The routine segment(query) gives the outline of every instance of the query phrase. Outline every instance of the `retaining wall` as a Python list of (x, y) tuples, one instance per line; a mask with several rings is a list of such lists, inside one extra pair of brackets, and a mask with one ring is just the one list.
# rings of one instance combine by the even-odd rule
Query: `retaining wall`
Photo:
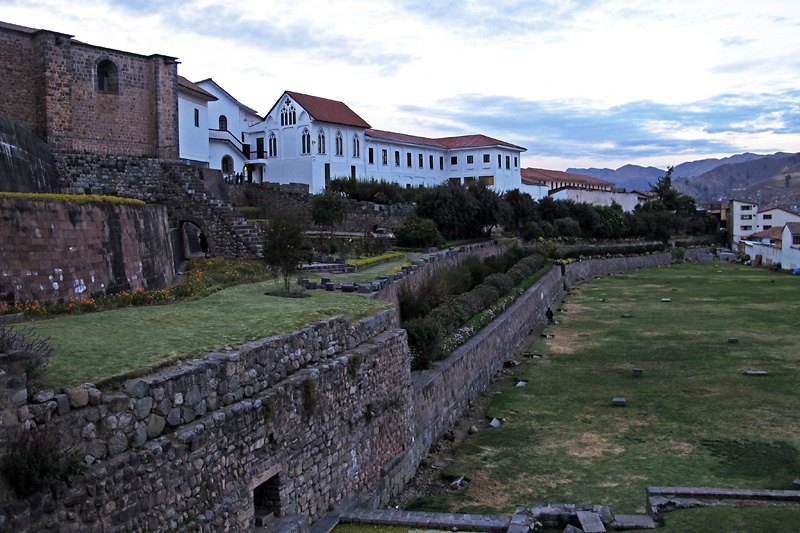
[(165, 288), (175, 280), (166, 211), (163, 206), (143, 205), (83, 204), (33, 201), (5, 198), (0, 200), (0, 301), (34, 301), (52, 303), (75, 298), (88, 298), (109, 292), (145, 288)]
[[(310, 522), (321, 517), (328, 507), (351, 493), (368, 492), (365, 503), (381, 507), (402, 489), (432, 445), (462, 415), (471, 400), (485, 390), (506, 359), (513, 356), (521, 341), (543, 320), (544, 310), (560, 300), (564, 288), (591, 276), (672, 262), (668, 253), (650, 256), (583, 261), (552, 269), (490, 325), (429, 371), (412, 374), (405, 332), (396, 328), (396, 312), (387, 311), (353, 325), (336, 318), (291, 334), (258, 341), (147, 377), (128, 381), (122, 390), (102, 392), (91, 386), (37, 396), (35, 402), (26, 402), (24, 372), (14, 355), (0, 355), (0, 385), (8, 391), (0, 396), (0, 437), (7, 440), (17, 429), (35, 424), (57, 429), (89, 466), (85, 476), (77, 476), (23, 500), (14, 500), (0, 508), (0, 529), (21, 533), (57, 527), (64, 531), (146, 530), (248, 531), (265, 505), (280, 516), (299, 512)], [(432, 269), (436, 261), (420, 270)]]

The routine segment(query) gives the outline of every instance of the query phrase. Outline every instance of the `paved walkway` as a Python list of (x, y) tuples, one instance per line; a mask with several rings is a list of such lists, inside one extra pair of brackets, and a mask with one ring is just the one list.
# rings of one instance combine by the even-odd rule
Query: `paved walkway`
[(342, 522), (365, 524), (385, 525), (415, 527), (430, 529), (456, 529), (464, 531), (507, 532), (510, 526), (511, 519), (507, 517), (484, 515), (475, 515), (444, 513), (415, 512), (398, 510), (381, 510), (353, 509), (341, 513), (340, 518)]

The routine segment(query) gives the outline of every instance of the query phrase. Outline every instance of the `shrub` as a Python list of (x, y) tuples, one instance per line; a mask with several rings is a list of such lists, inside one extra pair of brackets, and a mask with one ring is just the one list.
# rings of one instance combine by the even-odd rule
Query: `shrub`
[(26, 366), (27, 385), (29, 394), (39, 390), (47, 373), (49, 361), (52, 353), (52, 348), (49, 344), (49, 337), (42, 339), (29, 328), (15, 329), (0, 322), (0, 353), (7, 353), (13, 351), (20, 352), (25, 356)]
[(423, 248), (427, 248), (440, 245), (444, 243), (444, 239), (438, 230), (435, 223), (431, 219), (422, 218), (412, 215), (406, 219), (396, 232), (399, 246)]
[(484, 284), (494, 287), (500, 295), (503, 295), (512, 289), (515, 285), (512, 277), (505, 274), (501, 274), (493, 274), (484, 280)]
[(16, 439), (9, 444), (6, 458), (5, 473), (10, 485), (19, 497), (26, 497), (40, 490), (46, 486), (54, 479), (64, 474), (67, 469), (61, 462), (61, 455), (58, 449), (59, 440), (57, 434), (49, 432), (46, 428), (21, 432)]
[(404, 327), (407, 332), (409, 348), (412, 354), (412, 360), (411, 365), (413, 369), (426, 369), (430, 367), (431, 362), (439, 359), (439, 347), (441, 340), (441, 328), (437, 322), (428, 318), (417, 318), (404, 323)]

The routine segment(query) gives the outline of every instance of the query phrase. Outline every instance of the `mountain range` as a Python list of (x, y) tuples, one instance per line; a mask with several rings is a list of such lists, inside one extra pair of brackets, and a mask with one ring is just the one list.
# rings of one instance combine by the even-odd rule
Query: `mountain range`
[[(800, 203), (800, 154), (779, 152), (765, 155), (745, 153), (719, 159), (712, 158), (682, 163), (674, 167), (672, 177), (674, 187), (681, 192), (692, 195), (699, 204), (723, 201), (733, 197), (757, 202), (761, 205), (772, 205), (796, 211)], [(623, 187), (629, 190), (647, 190), (666, 173), (665, 169), (632, 165), (626, 165), (615, 170), (591, 168), (569, 168), (567, 172), (592, 176), (614, 183), (616, 187)]]

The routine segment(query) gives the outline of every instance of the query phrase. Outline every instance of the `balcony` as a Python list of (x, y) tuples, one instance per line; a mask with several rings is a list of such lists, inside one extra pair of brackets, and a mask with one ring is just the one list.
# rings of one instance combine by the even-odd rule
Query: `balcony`
[(241, 153), (246, 157), (250, 157), (244, 153), (244, 146), (242, 142), (228, 130), (209, 129), (209, 140), (216, 140), (230, 143), (232, 145)]

